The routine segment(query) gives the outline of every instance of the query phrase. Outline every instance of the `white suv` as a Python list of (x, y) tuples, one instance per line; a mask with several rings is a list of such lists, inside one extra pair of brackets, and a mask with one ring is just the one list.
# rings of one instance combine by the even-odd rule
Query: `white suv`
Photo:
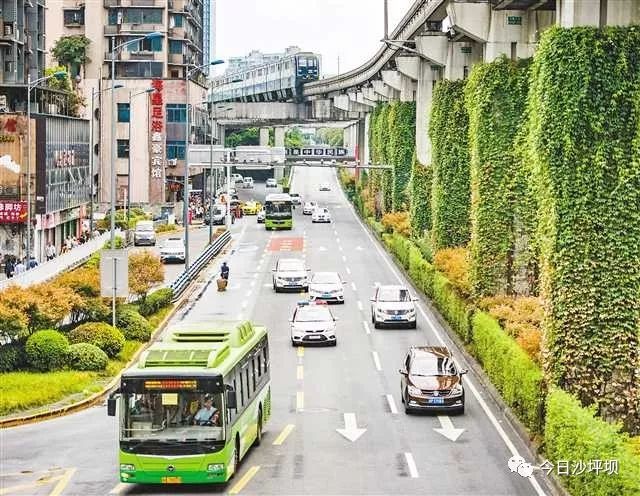
[(308, 270), (303, 260), (299, 259), (284, 258), (277, 261), (276, 266), (273, 270), (273, 288), (276, 293), (288, 290), (298, 290), (308, 291), (309, 287), (308, 278)]
[(403, 326), (416, 329), (416, 311), (415, 302), (417, 298), (412, 297), (407, 287), (396, 285), (377, 286), (374, 295), (371, 299), (371, 319), (375, 328), (379, 328), (384, 325), (392, 327)]
[(185, 246), (183, 238), (168, 238), (163, 244), (160, 250), (160, 257), (162, 262), (173, 261), (185, 262)]

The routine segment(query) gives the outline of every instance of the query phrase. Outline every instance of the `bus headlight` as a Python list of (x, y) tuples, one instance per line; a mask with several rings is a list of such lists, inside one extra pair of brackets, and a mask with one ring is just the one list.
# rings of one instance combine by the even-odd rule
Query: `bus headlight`
[(131, 472), (135, 471), (135, 466), (132, 464), (121, 464), (120, 466), (120, 470), (122, 471)]
[(224, 464), (220, 463), (216, 463), (214, 464), (209, 464), (207, 467), (207, 471), (210, 472), (220, 472), (224, 471)]

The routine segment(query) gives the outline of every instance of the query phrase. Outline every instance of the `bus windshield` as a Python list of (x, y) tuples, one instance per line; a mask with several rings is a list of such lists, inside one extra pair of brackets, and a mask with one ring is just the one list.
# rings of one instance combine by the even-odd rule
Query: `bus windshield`
[(292, 218), (292, 209), (290, 201), (267, 201), (265, 205), (265, 212), (267, 216), (277, 218)]
[(165, 441), (169, 440), (174, 442), (213, 441), (224, 441), (225, 437), (224, 426), (225, 421), (223, 404), (223, 395), (219, 393), (215, 394), (196, 391), (174, 391), (162, 392), (124, 393), (123, 398), (124, 420), (121, 441)]

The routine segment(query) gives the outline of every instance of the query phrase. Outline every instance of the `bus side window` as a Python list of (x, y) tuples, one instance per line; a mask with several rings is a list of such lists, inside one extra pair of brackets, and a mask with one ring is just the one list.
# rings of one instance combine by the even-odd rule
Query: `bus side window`
[(241, 368), (238, 372), (239, 376), (240, 392), (240, 405), (243, 406), (244, 406), (244, 390), (242, 376), (242, 372)]
[(249, 367), (248, 369), (249, 363), (247, 363), (247, 367), (245, 371), (246, 382), (247, 388), (247, 399), (251, 398), (252, 394), (252, 392), (250, 389), (249, 384), (250, 386), (249, 373)]
[(264, 372), (267, 373), (269, 367), (268, 364), (268, 345), (265, 345), (264, 349), (263, 347), (264, 363)]
[(253, 387), (253, 390), (254, 394), (257, 388), (256, 373), (255, 360), (256, 359), (252, 358), (251, 363)]
[(263, 350), (260, 350), (260, 351), (257, 355), (257, 361), (258, 367), (257, 365), (258, 376), (261, 377), (263, 372), (262, 367), (262, 359), (261, 352)]

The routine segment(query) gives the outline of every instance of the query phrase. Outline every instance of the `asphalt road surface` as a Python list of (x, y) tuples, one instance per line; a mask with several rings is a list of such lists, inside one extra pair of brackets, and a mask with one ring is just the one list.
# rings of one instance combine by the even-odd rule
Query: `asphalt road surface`
[[(227, 486), (201, 487), (132, 486), (118, 483), (116, 422), (102, 405), (67, 417), (2, 431), (2, 495), (206, 494), (327, 494), (520, 495), (552, 494), (540, 486), (540, 472), (526, 479), (508, 469), (507, 460), (517, 453), (530, 460), (530, 454), (481, 387), (472, 371), (465, 377), (466, 413), (460, 416), (406, 415), (401, 405), (399, 368), (410, 345), (449, 345), (463, 368), (466, 364), (423, 301), (419, 302), (417, 330), (375, 330), (370, 324), (369, 300), (375, 283), (395, 284), (406, 280), (357, 219), (340, 189), (332, 169), (301, 169), (296, 172), (292, 190), (329, 208), (335, 223), (314, 225), (297, 207), (292, 231), (268, 232), (250, 216), (234, 224), (234, 241), (226, 258), (230, 266), (229, 291), (219, 294), (211, 284), (199, 299), (186, 306), (174, 319), (193, 322), (223, 319), (249, 318), (268, 327), (270, 334), (272, 387), (272, 415), (261, 447), (252, 449), (242, 463), (240, 472)], [(338, 271), (345, 280), (345, 304), (329, 307), (338, 318), (337, 347), (300, 349), (291, 346), (288, 320), (297, 301), (305, 297), (299, 294), (274, 294), (271, 282), (271, 270), (279, 257), (303, 257), (313, 271)], [(352, 442), (336, 431), (345, 427), (345, 417), (355, 420), (360, 436)], [(241, 191), (241, 197), (263, 199), (264, 187), (258, 184), (252, 192)], [(460, 429), (451, 433), (453, 441), (435, 429), (449, 428)], [(320, 182), (330, 182), (331, 192), (317, 191)], [(215, 267), (207, 275), (214, 278)]]

